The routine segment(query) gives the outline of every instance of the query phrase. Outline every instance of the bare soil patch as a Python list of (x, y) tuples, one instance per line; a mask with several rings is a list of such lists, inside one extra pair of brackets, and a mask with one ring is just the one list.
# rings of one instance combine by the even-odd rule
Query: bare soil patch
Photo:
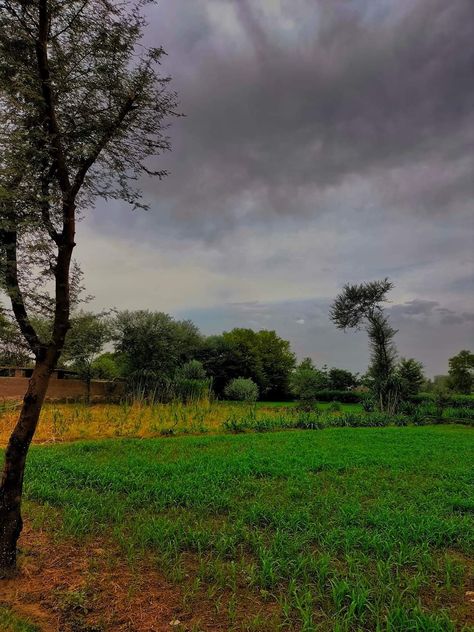
[[(19, 573), (14, 579), (0, 580), (0, 604), (10, 607), (16, 615), (30, 619), (43, 632), (145, 632), (224, 631), (231, 629), (225, 607), (217, 611), (215, 596), (211, 599), (202, 591), (191, 600), (183, 600), (183, 588), (167, 580), (152, 562), (141, 561), (132, 567), (111, 542), (76, 543), (70, 540), (53, 541), (44, 531), (34, 531), (26, 525), (20, 541)], [(218, 596), (222, 605), (227, 598), (225, 594)], [(261, 603), (249, 610), (261, 611)]]

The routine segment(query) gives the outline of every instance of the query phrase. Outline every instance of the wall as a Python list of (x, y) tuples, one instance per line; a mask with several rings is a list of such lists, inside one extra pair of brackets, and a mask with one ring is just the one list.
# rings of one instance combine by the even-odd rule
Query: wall
[[(79, 400), (85, 398), (87, 391), (85, 382), (75, 379), (59, 379), (51, 378), (47, 393), (46, 400), (66, 400), (64, 399)], [(20, 377), (0, 377), (0, 400), (8, 399), (21, 400), (26, 392), (28, 384), (28, 378)], [(104, 381), (93, 381), (91, 384), (91, 399), (97, 401), (105, 400), (107, 398), (120, 396), (123, 391), (123, 384)]]

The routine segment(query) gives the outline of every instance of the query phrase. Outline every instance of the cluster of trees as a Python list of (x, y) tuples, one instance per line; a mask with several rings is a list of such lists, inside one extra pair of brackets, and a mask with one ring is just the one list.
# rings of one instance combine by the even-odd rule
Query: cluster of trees
[[(367, 373), (361, 376), (341, 368), (316, 367), (310, 358), (305, 358), (298, 365), (289, 343), (272, 331), (237, 328), (219, 335), (204, 337), (190, 320), (177, 320), (165, 313), (144, 310), (94, 313), (81, 311), (72, 316), (70, 329), (66, 337), (60, 364), (73, 370), (89, 385), (92, 379), (126, 379), (130, 386), (146, 394), (152, 389), (155, 395), (163, 398), (186, 394), (203, 393), (212, 389), (217, 396), (232, 399), (257, 399), (276, 400), (294, 397), (303, 400), (315, 400), (322, 391), (345, 391), (360, 388), (371, 391), (381, 408), (394, 410), (398, 402), (410, 398), (423, 390), (449, 390), (461, 393), (471, 393), (474, 381), (474, 353), (464, 350), (449, 360), (449, 376), (438, 376), (436, 383), (425, 379), (422, 364), (413, 358), (398, 358), (393, 340), (395, 333), (378, 304), (369, 315), (366, 325), (371, 342), (372, 360)], [(5, 314), (0, 312), (0, 365), (26, 365), (32, 363), (32, 358), (16, 323)], [(44, 318), (35, 317), (35, 328), (45, 337), (49, 336), (50, 326)]]
[[(60, 363), (76, 371), (88, 384), (93, 378), (104, 379), (126, 378), (133, 387), (166, 391), (170, 384), (183, 379), (182, 370), (201, 373), (191, 379), (212, 381), (213, 389), (218, 396), (222, 396), (228, 383), (238, 378), (252, 380), (261, 398), (269, 399), (289, 397), (290, 391), (290, 377), (297, 361), (289, 343), (272, 331), (237, 328), (216, 336), (204, 337), (190, 320), (176, 320), (166, 313), (142, 310), (119, 312), (115, 314), (80, 312), (71, 318), (71, 327), (67, 334)], [(33, 361), (13, 320), (3, 315), (0, 324), (0, 364), (23, 364)], [(47, 333), (48, 322), (37, 318), (37, 329)]]
[[(460, 393), (470, 393), (474, 383), (474, 353), (464, 350), (449, 360), (449, 374), (430, 381), (425, 378), (422, 364), (413, 358), (398, 358), (393, 339), (395, 333), (378, 303), (369, 310), (366, 325), (371, 342), (372, 360), (367, 373), (361, 376), (341, 368), (316, 367), (310, 358), (305, 358), (298, 365), (289, 343), (272, 331), (237, 328), (219, 335), (204, 337), (190, 320), (177, 320), (165, 313), (144, 310), (94, 313), (81, 311), (72, 316), (70, 329), (66, 337), (60, 364), (73, 370), (89, 385), (92, 379), (126, 379), (131, 387), (146, 394), (153, 389), (154, 395), (162, 398), (208, 392), (211, 388), (217, 396), (232, 399), (256, 399), (277, 400), (293, 397), (303, 400), (316, 400), (322, 391), (345, 391), (360, 388), (371, 391), (380, 408), (394, 410), (400, 401), (411, 398), (422, 390), (449, 390)], [(26, 365), (32, 363), (32, 358), (16, 323), (5, 314), (0, 312), (0, 365)], [(50, 324), (43, 318), (35, 317), (35, 328), (45, 337), (49, 336)]]
[[(205, 337), (190, 320), (177, 320), (165, 313), (142, 310), (131, 311), (93, 313), (82, 311), (71, 316), (71, 327), (66, 336), (60, 364), (73, 370), (89, 385), (92, 379), (126, 379), (131, 388), (144, 394), (167, 398), (183, 392), (195, 392), (211, 387), (217, 396), (232, 399), (254, 399), (279, 400), (295, 396), (302, 399), (316, 399), (318, 392), (325, 389), (348, 390), (359, 385), (359, 376), (343, 369), (316, 368), (308, 357), (298, 365), (289, 343), (270, 330), (253, 331), (247, 328), (237, 328), (219, 335)], [(0, 314), (0, 365), (26, 365), (32, 363), (32, 357), (16, 324), (5, 314)], [(46, 319), (38, 317), (34, 319), (36, 329), (46, 338), (49, 334), (50, 324)], [(187, 390), (182, 388), (183, 380), (188, 380)], [(194, 387), (188, 381), (194, 379)]]

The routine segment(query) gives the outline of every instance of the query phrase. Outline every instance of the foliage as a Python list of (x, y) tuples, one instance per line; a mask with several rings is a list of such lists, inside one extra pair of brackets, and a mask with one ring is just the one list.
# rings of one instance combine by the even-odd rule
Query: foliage
[(124, 376), (134, 384), (141, 383), (145, 389), (150, 390), (159, 384), (161, 388), (165, 382), (172, 380), (177, 369), (194, 357), (202, 342), (202, 337), (197, 328), (191, 321), (177, 321), (167, 314), (145, 310), (139, 311), (120, 311), (114, 320), (114, 332), (115, 350), (122, 356)]
[(464, 394), (469, 394), (472, 390), (474, 382), (474, 354), (467, 350), (462, 350), (455, 356), (449, 359), (449, 385), (452, 390)]
[(396, 372), (397, 351), (394, 342), (394, 337), (397, 332), (391, 326), (387, 317), (383, 312), (381, 303), (387, 300), (386, 295), (394, 286), (387, 278), (381, 281), (370, 282), (358, 285), (345, 285), (342, 292), (337, 296), (331, 307), (330, 317), (337, 327), (341, 329), (365, 327), (368, 334), (371, 354), (371, 362), (368, 373), (371, 389), (378, 408), (382, 412), (394, 413), (398, 405), (402, 383)]
[(0, 309), (0, 366), (23, 366), (31, 364), (31, 353), (25, 341), (17, 324), (5, 313)]
[(116, 356), (114, 353), (107, 352), (101, 354), (92, 361), (91, 368), (92, 377), (95, 379), (111, 381), (121, 376), (120, 366)]
[(258, 385), (250, 378), (243, 378), (241, 377), (232, 379), (224, 389), (224, 394), (227, 399), (237, 401), (253, 402), (258, 399), (259, 393)]
[[(62, 358), (65, 363), (78, 373), (79, 377), (85, 381), (89, 386), (94, 375), (94, 361), (98, 358), (102, 351), (105, 344), (111, 340), (112, 333), (110, 321), (108, 315), (105, 313), (96, 314), (82, 311), (74, 315), (71, 319), (71, 327), (66, 337)], [(111, 368), (109, 361), (109, 369)]]
[(302, 401), (309, 401), (317, 399), (319, 392), (327, 388), (328, 384), (328, 378), (326, 373), (317, 369), (309, 358), (305, 358), (292, 373), (290, 377), (290, 387), (292, 394)]
[(425, 380), (423, 372), (423, 364), (412, 358), (408, 359), (402, 358), (398, 364), (397, 371), (401, 381), (401, 391), (403, 399), (411, 398), (418, 394)]
[(328, 388), (332, 390), (340, 390), (344, 391), (356, 387), (358, 384), (357, 375), (352, 374), (350, 371), (343, 369), (335, 368), (329, 369), (328, 378)]
[(198, 400), (209, 398), (211, 390), (212, 381), (207, 375), (201, 362), (195, 360), (191, 360), (185, 364), (176, 371), (173, 383), (175, 395), (180, 401), (185, 402), (200, 401)]
[(231, 380), (238, 377), (250, 378), (258, 385), (261, 396), (267, 399), (282, 399), (288, 395), (290, 374), (295, 364), (295, 357), (291, 351), (289, 342), (281, 338), (273, 331), (263, 330), (256, 332), (250, 329), (237, 328), (218, 336), (211, 336), (205, 340), (196, 357), (202, 361), (208, 375), (212, 377), (215, 391), (218, 395), (222, 394), (226, 384)]
[(199, 380), (204, 380), (208, 377), (202, 363), (197, 360), (191, 360), (180, 367), (179, 367), (176, 373), (175, 377), (180, 379)]

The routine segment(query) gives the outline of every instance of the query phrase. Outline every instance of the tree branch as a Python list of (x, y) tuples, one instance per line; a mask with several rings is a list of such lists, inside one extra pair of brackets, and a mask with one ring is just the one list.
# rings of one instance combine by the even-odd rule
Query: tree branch
[(54, 98), (51, 86), (51, 82), (47, 48), (50, 18), (48, 13), (47, 0), (39, 0), (39, 19), (38, 38), (36, 42), (36, 54), (41, 85), (42, 96), (44, 101), (45, 117), (45, 121), (51, 145), (53, 163), (56, 167), (58, 182), (63, 195), (67, 195), (70, 190), (70, 184), (69, 175), (61, 140), (61, 136), (57, 120), (54, 103)]
[(104, 148), (119, 128), (126, 117), (134, 108), (136, 98), (136, 94), (131, 94), (126, 100), (116, 117), (105, 130), (102, 136), (90, 153), (83, 161), (78, 170), (72, 186), (71, 194), (74, 199), (81, 187), (89, 169), (95, 162)]
[(23, 295), (19, 285), (18, 272), (17, 252), (18, 248), (18, 239), (16, 230), (2, 230), (0, 233), (0, 241), (3, 246), (5, 254), (5, 273), (4, 277), (7, 293), (10, 299), (12, 305), (12, 309), (21, 331), (35, 357), (38, 358), (42, 348), (42, 344), (28, 316)]

